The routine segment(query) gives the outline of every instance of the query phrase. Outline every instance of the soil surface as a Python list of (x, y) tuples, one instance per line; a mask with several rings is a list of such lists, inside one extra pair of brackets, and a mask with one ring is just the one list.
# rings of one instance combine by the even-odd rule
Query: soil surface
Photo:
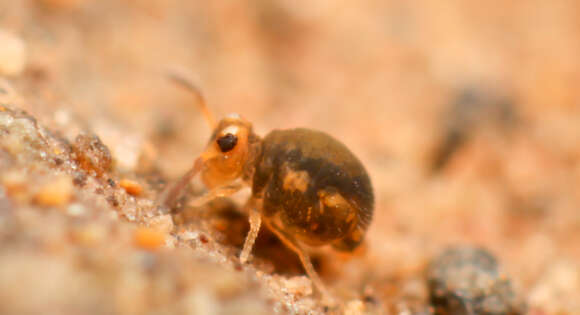
[[(285, 1), (69, 0), (0, 0), (0, 314), (472, 314), (474, 309), (486, 309), (491, 314), (580, 314), (580, 33), (580, 1), (420, 1)], [(251, 121), (260, 136), (278, 128), (306, 127), (325, 131), (346, 144), (364, 163), (374, 186), (376, 206), (363, 251), (349, 256), (324, 247), (311, 250), (315, 266), (339, 304), (326, 304), (304, 274), (299, 259), (265, 228), (260, 233), (249, 264), (241, 265), (238, 258), (248, 227), (247, 214), (240, 211), (249, 191), (195, 209), (188, 206), (169, 213), (154, 204), (163, 187), (187, 171), (212, 134), (192, 96), (166, 79), (168, 71), (184, 72), (201, 88), (210, 109), (219, 117), (235, 111)], [(450, 256), (447, 250), (457, 245), (477, 254)], [(187, 197), (201, 195), (205, 187), (194, 181)], [(498, 301), (510, 301), (505, 309), (491, 307)], [(466, 291), (478, 301), (465, 300)]]

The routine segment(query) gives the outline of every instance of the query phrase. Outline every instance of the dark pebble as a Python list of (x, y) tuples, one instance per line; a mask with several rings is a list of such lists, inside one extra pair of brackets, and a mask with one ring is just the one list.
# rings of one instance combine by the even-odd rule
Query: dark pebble
[(106, 199), (112, 207), (116, 207), (115, 208), (119, 206), (119, 202), (117, 198), (113, 195), (111, 195), (106, 198)]
[(499, 272), (497, 260), (490, 253), (483, 249), (470, 247), (454, 247), (446, 250), (432, 261), (428, 268), (428, 280), (431, 303), (435, 310), (435, 314), (456, 315), (480, 315), (514, 315), (525, 314), (525, 306), (517, 297), (509, 280)]
[(87, 179), (87, 175), (85, 173), (79, 172), (75, 172), (73, 176), (73, 181), (74, 185), (81, 187), (84, 187), (86, 184)]

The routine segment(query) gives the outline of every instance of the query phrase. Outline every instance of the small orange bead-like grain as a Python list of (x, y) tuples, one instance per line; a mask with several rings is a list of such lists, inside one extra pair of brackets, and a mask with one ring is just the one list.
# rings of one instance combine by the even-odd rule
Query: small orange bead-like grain
[(106, 237), (106, 231), (103, 226), (95, 224), (90, 224), (82, 227), (74, 228), (71, 233), (72, 240), (79, 244), (84, 246), (91, 247), (95, 246), (102, 242)]
[(119, 183), (120, 186), (129, 194), (133, 196), (139, 196), (141, 195), (143, 191), (143, 187), (137, 182), (132, 180), (126, 179), (122, 179)]
[(27, 182), (28, 180), (26, 176), (23, 172), (9, 171), (2, 174), (1, 180), (0, 180), (5, 190), (8, 195), (13, 196), (25, 192), (27, 188)]
[(134, 241), (136, 246), (142, 249), (149, 250), (153, 251), (158, 249), (164, 244), (165, 240), (165, 235), (159, 231), (149, 228), (144, 227), (140, 227), (135, 230), (134, 235)]
[(45, 206), (51, 207), (56, 207), (63, 206), (67, 204), (71, 201), (73, 192), (73, 188), (72, 179), (67, 176), (62, 176), (57, 178), (53, 181), (47, 183), (39, 189), (34, 198), (35, 202), (40, 205)]

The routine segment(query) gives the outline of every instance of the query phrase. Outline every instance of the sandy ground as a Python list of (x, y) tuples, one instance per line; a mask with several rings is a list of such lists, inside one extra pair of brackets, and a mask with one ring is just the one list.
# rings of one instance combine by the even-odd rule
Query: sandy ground
[[(2, 314), (227, 314), (313, 313), (427, 314), (437, 311), (430, 303), (425, 270), (432, 258), (454, 244), (481, 246), (491, 251), (530, 314), (580, 314), (580, 40), (580, 3), (576, 1), (374, 1), (322, 1), (306, 4), (293, 1), (61, 0), (0, 0), (0, 310)], [(360, 257), (343, 257), (324, 247), (312, 254), (321, 276), (341, 302), (336, 308), (323, 305), (295, 256), (267, 231), (262, 231), (251, 264), (241, 266), (237, 259), (248, 226), (245, 214), (238, 211), (248, 192), (196, 209), (187, 208), (173, 215), (157, 211), (153, 203), (163, 186), (185, 172), (205, 145), (210, 132), (192, 97), (165, 80), (168, 68), (187, 72), (201, 88), (212, 111), (221, 116), (234, 111), (249, 119), (261, 136), (276, 128), (307, 127), (322, 130), (341, 140), (362, 160), (372, 179), (376, 200), (375, 216), (367, 235), (367, 252)], [(202, 193), (201, 185), (193, 185), (190, 195)]]

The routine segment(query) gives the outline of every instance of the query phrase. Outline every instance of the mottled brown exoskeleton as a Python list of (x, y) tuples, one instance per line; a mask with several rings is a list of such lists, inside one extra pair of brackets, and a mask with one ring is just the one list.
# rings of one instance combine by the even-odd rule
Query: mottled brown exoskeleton
[(253, 133), (251, 123), (234, 113), (216, 123), (207, 109), (199, 91), (188, 81), (179, 76), (172, 76), (179, 83), (187, 87), (196, 95), (206, 117), (214, 131), (206, 149), (195, 162), (193, 167), (177, 182), (166, 189), (159, 201), (165, 206), (172, 207), (190, 181), (199, 173), (209, 192), (193, 200), (190, 205), (199, 206), (219, 197), (230, 195), (247, 186), (251, 187), (251, 196), (245, 206), (249, 215), (250, 227), (240, 257), (242, 263), (247, 262), (262, 223), (266, 224), (284, 243), (298, 255), (307, 273), (317, 288), (326, 296), (330, 296), (315, 270), (303, 245), (316, 246), (329, 245), (340, 251), (352, 252), (362, 241), (366, 230), (372, 218), (374, 198), (370, 180), (361, 162), (340, 142), (325, 133), (308, 129), (274, 130), (263, 138)]

